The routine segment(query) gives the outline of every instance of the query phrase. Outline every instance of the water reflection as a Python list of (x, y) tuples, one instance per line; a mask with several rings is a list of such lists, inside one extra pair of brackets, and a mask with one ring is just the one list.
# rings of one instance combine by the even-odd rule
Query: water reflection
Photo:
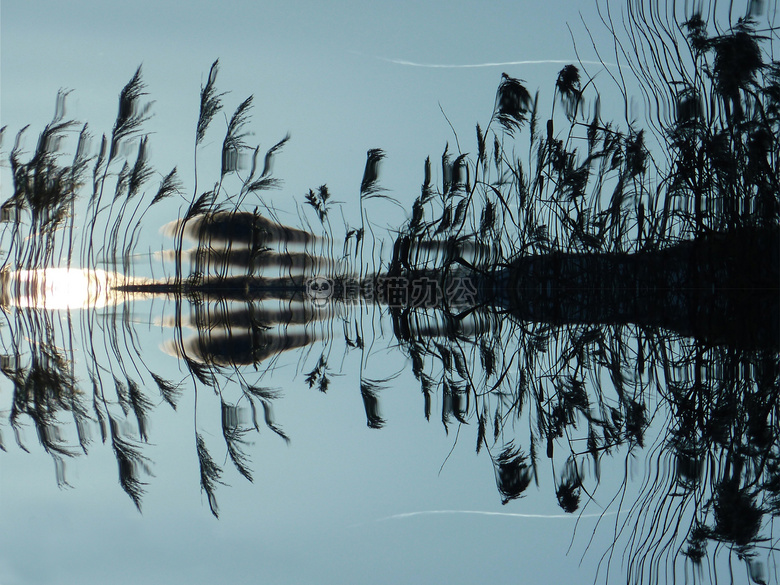
[(216, 366), (256, 365), (274, 358), (286, 350), (305, 347), (316, 342), (319, 337), (314, 325), (323, 313), (310, 303), (299, 300), (269, 302), (262, 301), (238, 304), (224, 300), (205, 302), (191, 306), (190, 324), (196, 328), (194, 334), (179, 341), (168, 341), (165, 346), (166, 351), (178, 357)]
[[(420, 414), (429, 420), (438, 419), (445, 433), (471, 430), (477, 453), (492, 459), (497, 492), (504, 505), (523, 496), (543, 475), (552, 473), (556, 498), (564, 514), (602, 514), (604, 531), (615, 530), (617, 555), (629, 557), (629, 578), (673, 572), (681, 557), (700, 563), (718, 542), (726, 545), (761, 575), (756, 554), (770, 544), (772, 519), (780, 512), (780, 450), (777, 406), (780, 389), (780, 354), (776, 347), (745, 349), (711, 344), (657, 328), (630, 324), (596, 325), (553, 325), (519, 320), (503, 311), (485, 309), (462, 315), (439, 309), (378, 308), (395, 336), (396, 350), (405, 356), (421, 389)], [(175, 409), (185, 394), (196, 404), (195, 450), (200, 468), (200, 482), (215, 516), (224, 468), (215, 452), (225, 452), (229, 461), (246, 479), (253, 480), (250, 437), (265, 427), (287, 442), (284, 425), (275, 419), (273, 403), (284, 399), (272, 374), (291, 352), (314, 367), (300, 368), (296, 376), (310, 387), (326, 393), (338, 372), (327, 352), (309, 360), (304, 357), (311, 347), (332, 347), (340, 336), (347, 351), (369, 352), (367, 334), (354, 317), (367, 306), (342, 306), (333, 298), (330, 312), (313, 306), (310, 300), (293, 298), (244, 302), (211, 299), (178, 304), (190, 317), (174, 319), (176, 334), (163, 345), (186, 365), (186, 376), (171, 379), (145, 368), (141, 355), (115, 326), (123, 321), (120, 312), (61, 312), (26, 306), (5, 309), (17, 319), (3, 336), (2, 372), (13, 385), (13, 404), (8, 420), (18, 446), (27, 450), (24, 428), (31, 424), (40, 443), (56, 462), (57, 482), (65, 483), (65, 460), (87, 451), (96, 426), (102, 442), (110, 444), (117, 460), (120, 484), (140, 509), (151, 464), (146, 452), (150, 422), (160, 400)], [(603, 474), (620, 474), (623, 466), (612, 464), (645, 457), (648, 452), (656, 472), (647, 475), (635, 502), (599, 492)], [(379, 429), (385, 425), (381, 396), (393, 380), (372, 378), (369, 370), (362, 370), (359, 386), (368, 427)], [(204, 390), (217, 393), (221, 407), (222, 446), (197, 430), (197, 395)], [(76, 347), (74, 316), (82, 315), (87, 332), (100, 320), (104, 333), (82, 347)], [(88, 385), (79, 384), (74, 369), (74, 352), (87, 356)]]
[(0, 305), (7, 307), (59, 310), (98, 309), (124, 302), (121, 287), (134, 283), (138, 284), (144, 281), (99, 269), (51, 268), (5, 271), (0, 274)]
[[(738, 204), (725, 205), (717, 188), (682, 193), (692, 168), (684, 142), (704, 131), (686, 114), (675, 122), (677, 155), (667, 199), (635, 195), (647, 186), (648, 156), (640, 131), (619, 132), (600, 118), (597, 99), (587, 117), (577, 68), (562, 69), (555, 87), (570, 127), (587, 127), (587, 156), (556, 135), (552, 116), (545, 136), (537, 129), (538, 103), (519, 80), (503, 75), (488, 133), (477, 126), (477, 158), (443, 151), (439, 184), (426, 160), (422, 188), (407, 222), (393, 234), (388, 255), (378, 254), (368, 206), (388, 197), (379, 186), (380, 149), (369, 150), (359, 193), (361, 225), (335, 237), (328, 213), (334, 204), (325, 184), (303, 196), (320, 222), (321, 234), (278, 222), (271, 207), (247, 209), (245, 196), (277, 186), (268, 164), (287, 139), (270, 148), (261, 173), (255, 148), (249, 173), (239, 175), (250, 98), (241, 103), (228, 122), (218, 182), (211, 191), (194, 191), (182, 216), (164, 228), (171, 248), (159, 255), (172, 275), (156, 279), (70, 266), (101, 261), (129, 273), (139, 221), (151, 207), (182, 189), (174, 171), (165, 176), (144, 208), (144, 185), (150, 178), (145, 137), (128, 163), (121, 147), (147, 116), (139, 70), (122, 93), (115, 132), (95, 156), (84, 240), (73, 244), (73, 202), (88, 163), (82, 130), (73, 164), (59, 168), (56, 139), (67, 127), (60, 107), (31, 160), (23, 164), (17, 142), (11, 155), (17, 182), (3, 212), (10, 225), (8, 262), (3, 271), (2, 372), (14, 389), (7, 421), (19, 449), (28, 450), (28, 427), (55, 463), (57, 483), (67, 484), (65, 461), (89, 450), (94, 432), (113, 450), (121, 487), (140, 510), (151, 472), (151, 423), (159, 407), (176, 409), (186, 400), (194, 412), (191, 447), (196, 456), (200, 486), (215, 517), (227, 466), (253, 481), (252, 440), (270, 429), (272, 441), (294, 442), (273, 412), (291, 380), (327, 394), (347, 371), (343, 365), (350, 355), (357, 361), (355, 387), (369, 429), (387, 426), (382, 396), (404, 372), (379, 370), (372, 363), (382, 344), (383, 361), (408, 364), (420, 391), (420, 414), (456, 438), (468, 435), (477, 454), (491, 461), (498, 500), (512, 506), (549, 476), (562, 513), (582, 517), (598, 514), (608, 544), (601, 554), (603, 571), (625, 569), (628, 582), (662, 581), (685, 566), (736, 554), (757, 583), (767, 574), (758, 552), (775, 553), (771, 527), (780, 510), (780, 311), (777, 300), (780, 271), (776, 169), (718, 175), (718, 189), (741, 188)], [(776, 120), (761, 119), (760, 108), (740, 108), (753, 124), (734, 119), (731, 109), (741, 98), (730, 92), (720, 122), (730, 127), (708, 165), (724, 166), (724, 149), (735, 157), (749, 147), (745, 169), (778, 164), (762, 148), (777, 137)], [(146, 298), (166, 300), (162, 351), (179, 359), (181, 372), (160, 372), (147, 365), (152, 350), (138, 342), (133, 305)], [(202, 90), (196, 148), (218, 109), (215, 63)], [(509, 157), (508, 144), (529, 123), (533, 171)], [(635, 498), (627, 496), (633, 460), (649, 466)], [(778, 108), (777, 77), (767, 80), (766, 109)], [(228, 194), (222, 180), (233, 173), (242, 182), (237, 192)], [(208, 415), (219, 416), (219, 436), (203, 430)], [(219, 413), (204, 412), (205, 394), (218, 403)], [(606, 181), (612, 197), (600, 197)], [(108, 207), (100, 202), (114, 188)]]

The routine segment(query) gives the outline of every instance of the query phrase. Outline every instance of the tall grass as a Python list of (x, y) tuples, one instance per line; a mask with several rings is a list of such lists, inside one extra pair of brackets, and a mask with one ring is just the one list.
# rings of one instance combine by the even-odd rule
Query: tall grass
[[(524, 496), (550, 465), (557, 503), (568, 514), (597, 504), (604, 458), (619, 455), (628, 461), (648, 446), (674, 463), (674, 470), (642, 485), (642, 498), (625, 508), (617, 496), (606, 504), (608, 511), (621, 507), (614, 535), (631, 534), (626, 545), (628, 579), (658, 581), (683, 558), (696, 565), (728, 545), (753, 567), (758, 542), (778, 512), (777, 347), (719, 345), (698, 330), (699, 340), (676, 332), (665, 316), (699, 311), (697, 302), (711, 297), (675, 294), (720, 265), (705, 259), (692, 271), (684, 241), (709, 246), (714, 240), (749, 248), (741, 233), (764, 230), (776, 239), (779, 214), (776, 178), (780, 66), (770, 58), (771, 46), (749, 18), (726, 29), (711, 28), (694, 13), (677, 27), (656, 8), (630, 2), (624, 22), (634, 44), (615, 48), (650, 89), (646, 95), (675, 113), (648, 129), (604, 121), (595, 82), (574, 64), (563, 68), (555, 78), (548, 116), (542, 98), (509, 74), (500, 78), (491, 119), (475, 128), (476, 156), (445, 148), (436, 166), (426, 159), (420, 195), (412, 202), (409, 220), (394, 234), (389, 259), (370, 219), (375, 200), (392, 201), (378, 182), (383, 150), (369, 149), (357, 196), (361, 215), (360, 227), (345, 226), (340, 257), (331, 220), (337, 203), (325, 183), (303, 194), (302, 228), (284, 225), (261, 195), (281, 184), (271, 173), (273, 160), (289, 139), (288, 135), (268, 149), (260, 171), (260, 146), (248, 144), (252, 96), (239, 103), (223, 128), (221, 158), (209, 173), (198, 155), (227, 97), (217, 89), (219, 63), (215, 60), (202, 87), (195, 134), (193, 190), (172, 226), (174, 278), (147, 283), (125, 282), (119, 289), (172, 299), (175, 338), (167, 348), (185, 367), (177, 380), (148, 369), (124, 307), (112, 307), (99, 319), (93, 310), (80, 315), (89, 389), (78, 387), (70, 312), (65, 326), (46, 311), (2, 310), (9, 324), (2, 371), (15, 388), (10, 424), (22, 449), (21, 421), (26, 416), (61, 471), (65, 459), (90, 448), (86, 430), (92, 420), (116, 456), (121, 486), (140, 509), (150, 464), (144, 450), (156, 399), (176, 408), (189, 387), (194, 411), (193, 445), (208, 506), (218, 516), (217, 490), (227, 472), (201, 423), (204, 403), (219, 407), (223, 459), (248, 481), (254, 478), (248, 437), (263, 428), (288, 441), (271, 408), (280, 393), (265, 381), (287, 351), (298, 351), (301, 383), (325, 393), (334, 381), (336, 328), (341, 325), (345, 358), (359, 352), (359, 392), (370, 429), (386, 425), (380, 397), (395, 375), (376, 371), (372, 346), (380, 337), (373, 314), (369, 326), (347, 306), (371, 293), (370, 304), (392, 323), (391, 342), (405, 355), (420, 386), (424, 417), (439, 417), (446, 433), (470, 433), (477, 451), (491, 458), (499, 498), (505, 505)], [(115, 128), (91, 157), (88, 128), (65, 119), (65, 93), (58, 96), (56, 112), (26, 163), (19, 132), (10, 154), (14, 193), (2, 207), (9, 252), (2, 271), (71, 265), (76, 240), (75, 201), (81, 189), (90, 190), (79, 261), (87, 269), (102, 261), (131, 270), (129, 260), (149, 208), (185, 190), (175, 168), (155, 183), (142, 126), (150, 113), (139, 68), (121, 93)], [(637, 318), (639, 263), (657, 272), (647, 290), (671, 289), (669, 306)], [(325, 273), (333, 289), (325, 311), (306, 296), (307, 277)], [(79, 445), (69, 445), (56, 435), (64, 413), (74, 418)], [(666, 56), (687, 55), (691, 71), (668, 59), (643, 60), (669, 36)], [(79, 131), (73, 161), (61, 164), (60, 141)], [(648, 146), (650, 132), (667, 146), (665, 161)], [(664, 415), (670, 421), (654, 439), (654, 418)], [(709, 274), (712, 287), (732, 280)], [(322, 235), (316, 234), (306, 213), (313, 213)], [(603, 20), (618, 37), (610, 12)], [(610, 550), (602, 566), (614, 566)], [(631, 297), (633, 313), (620, 304)]]

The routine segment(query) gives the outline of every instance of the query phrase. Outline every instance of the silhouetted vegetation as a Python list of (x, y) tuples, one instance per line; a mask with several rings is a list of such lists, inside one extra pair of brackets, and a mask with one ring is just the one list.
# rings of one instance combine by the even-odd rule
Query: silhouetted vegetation
[[(303, 206), (320, 224), (317, 234), (304, 213), (301, 227), (285, 226), (259, 195), (280, 185), (271, 168), (288, 135), (267, 149), (261, 170), (258, 147), (248, 144), (252, 97), (242, 100), (226, 121), (216, 182), (204, 191), (199, 150), (226, 98), (217, 88), (219, 64), (215, 60), (202, 89), (194, 143), (196, 165), (192, 193), (170, 225), (172, 278), (135, 278), (132, 259), (148, 209), (185, 190), (175, 168), (154, 182), (143, 125), (150, 113), (140, 67), (120, 94), (116, 123), (92, 155), (88, 127), (65, 119), (65, 93), (57, 96), (55, 115), (27, 158), (21, 147), (26, 128), (18, 132), (9, 156), (14, 192), (1, 207), (7, 256), (2, 268), (3, 372), (14, 388), (9, 424), (19, 446), (27, 450), (22, 427), (31, 423), (42, 447), (55, 461), (58, 483), (65, 484), (65, 459), (90, 449), (92, 426), (115, 454), (121, 486), (140, 510), (151, 462), (144, 451), (157, 401), (175, 408), (190, 395), (195, 411), (193, 446), (200, 467), (200, 485), (212, 514), (218, 515), (217, 491), (229, 466), (251, 482), (254, 478), (249, 435), (266, 429), (289, 442), (271, 407), (281, 394), (264, 379), (288, 351), (301, 353), (296, 373), (306, 387), (327, 394), (335, 377), (334, 343), (343, 336), (344, 353), (359, 357), (359, 392), (371, 430), (391, 424), (381, 410), (381, 395), (395, 375), (381, 376), (370, 366), (371, 343), (380, 337), (362, 303), (392, 323), (392, 343), (405, 355), (422, 394), (423, 416), (440, 420), (445, 432), (464, 429), (493, 462), (497, 490), (504, 505), (522, 498), (549, 465), (557, 503), (565, 513), (619, 511), (602, 565), (608, 573), (622, 556), (628, 582), (667, 582), (682, 560), (697, 568), (726, 551), (745, 561), (755, 583), (765, 578), (758, 550), (775, 551), (771, 524), (780, 511), (780, 184), (780, 66), (770, 53), (774, 30), (758, 30), (752, 1), (743, 17), (725, 27), (706, 20), (707, 12), (684, 14), (632, 0), (622, 14), (626, 43), (607, 5), (602, 13), (621, 66), (639, 79), (652, 113), (646, 126), (603, 119), (595, 81), (572, 63), (556, 77), (549, 113), (521, 80), (502, 74), (491, 119), (475, 128), (475, 155), (443, 148), (436, 180), (430, 157), (424, 162), (421, 192), (377, 267), (381, 242), (370, 219), (372, 200), (392, 201), (380, 182), (381, 149), (369, 149), (362, 181), (356, 187), (362, 225), (345, 229), (340, 247), (330, 219), (336, 203), (326, 183), (301, 194)], [(186, 368), (174, 381), (146, 367), (126, 306), (142, 294), (173, 302), (173, 338), (166, 347)], [(94, 278), (98, 263), (114, 269), (83, 312), (66, 306), (60, 322), (45, 301), (48, 268), (77, 268)], [(643, 478), (638, 500), (624, 502), (625, 491), (596, 499), (606, 457), (634, 458), (643, 449), (655, 458), (655, 475)], [(221, 448), (198, 426), (199, 393), (220, 408)], [(75, 215), (81, 193), (86, 192), (86, 224), (77, 237)], [(69, 134), (77, 135), (75, 154), (65, 163), (62, 145)], [(75, 374), (75, 352), (81, 351), (86, 384)], [(630, 86), (622, 76), (614, 78), (627, 106)], [(63, 439), (68, 417), (76, 428), (76, 444)], [(371, 267), (363, 247), (371, 242)]]

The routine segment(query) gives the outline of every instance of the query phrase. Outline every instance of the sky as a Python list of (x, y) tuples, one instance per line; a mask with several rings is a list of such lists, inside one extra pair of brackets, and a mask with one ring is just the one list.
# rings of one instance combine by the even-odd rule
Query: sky
[[(276, 161), (274, 172), (285, 184), (267, 198), (297, 225), (296, 207), (307, 190), (326, 183), (352, 225), (359, 221), (358, 198), (367, 149), (382, 148), (387, 154), (380, 179), (387, 192), (408, 207), (419, 192), (426, 155), (436, 160), (449, 142), (450, 150), (474, 151), (474, 124), (489, 121), (502, 72), (527, 81), (549, 104), (560, 63), (576, 61), (572, 35), (583, 60), (595, 59), (584, 21), (608, 53), (612, 45), (597, 17), (594, 0), (455, 2), (275, 2), (232, 0), (218, 2), (44, 0), (1, 4), (0, 122), (8, 128), (2, 149), (7, 152), (21, 126), (32, 124), (25, 146), (34, 149), (36, 134), (52, 116), (58, 89), (69, 89), (67, 115), (88, 124), (96, 139), (114, 125), (118, 93), (140, 64), (155, 116), (148, 123), (153, 164), (163, 174), (176, 165), (188, 190), (193, 186), (193, 148), (199, 91), (217, 57), (226, 116), (248, 95), (255, 95), (250, 142), (268, 148), (290, 132), (292, 138)], [(560, 582), (595, 572), (600, 552), (580, 559), (595, 521), (583, 519), (571, 554), (562, 555), (572, 541), (573, 519), (560, 519), (552, 485), (543, 484), (536, 497), (501, 507), (489, 458), (473, 455), (474, 429), (463, 430), (465, 445), (446, 458), (456, 439), (422, 417), (422, 396), (408, 371), (382, 399), (388, 429), (368, 430), (359, 393), (354, 386), (355, 358), (346, 361), (343, 388), (322, 396), (282, 377), (283, 397), (275, 413), (293, 440), (289, 447), (268, 431), (251, 448), (259, 472), (253, 484), (232, 473), (220, 490), (221, 520), (212, 518), (198, 484), (192, 421), (194, 400), (188, 395), (177, 412), (156, 409), (151, 450), (155, 464), (142, 515), (117, 485), (115, 461), (109, 448), (96, 443), (88, 457), (77, 458), (69, 468), (71, 488), (57, 488), (51, 459), (36, 446), (33, 428), (26, 437), (33, 453), (23, 453), (6, 433), (7, 453), (0, 453), (0, 582), (6, 585), (58, 583), (255, 583), (259, 575), (274, 583)], [(174, 358), (158, 351), (161, 330), (153, 326), (156, 308), (132, 309), (151, 366), (170, 373), (182, 370)], [(199, 156), (200, 185), (216, 181), (224, 118), (218, 116)], [(377, 226), (396, 226), (406, 217), (398, 208), (372, 203), (369, 215)], [(547, 515), (551, 518), (448, 513), (404, 517), (405, 513), (448, 510)], [(174, 218), (182, 201), (172, 201), (149, 221), (160, 226)], [(376, 358), (390, 372), (406, 365), (398, 353)], [(219, 413), (217, 398), (202, 396), (200, 412)], [(218, 421), (203, 422), (209, 440), (219, 442)], [(4, 200), (8, 187), (7, 167), (1, 168)], [(5, 405), (10, 388), (4, 385), (0, 392)]]
[[(162, 174), (176, 166), (191, 189), (194, 132), (200, 89), (215, 58), (220, 60), (219, 90), (231, 92), (223, 98), (226, 116), (248, 95), (254, 95), (251, 144), (260, 144), (263, 151), (290, 132), (292, 138), (276, 161), (275, 174), (284, 181), (284, 188), (273, 196), (274, 204), (282, 207), (292, 199), (300, 201), (308, 189), (326, 183), (353, 223), (366, 150), (382, 147), (387, 155), (381, 177), (384, 187), (407, 207), (419, 192), (425, 156), (439, 157), (447, 143), (460, 143), (463, 153), (474, 149), (475, 123), (488, 124), (502, 71), (525, 80), (551, 102), (557, 70), (576, 57), (567, 22), (577, 37), (582, 59), (594, 58), (581, 17), (597, 32), (600, 28), (593, 1), (567, 2), (560, 0), (548, 3), (407, 2), (385, 3), (274, 3), (258, 2), (188, 3), (186, 10), (171, 2), (102, 3), (79, 1), (74, 2), (4, 3), (2, 10), (2, 123), (8, 126), (7, 149), (15, 132), (25, 124), (32, 124), (27, 148), (34, 146), (35, 133), (52, 115), (58, 89), (70, 89), (68, 114), (74, 119), (88, 122), (96, 140), (114, 124), (118, 92), (141, 64), (155, 118), (147, 124), (154, 161)], [(218, 153), (207, 149), (201, 156), (202, 185), (218, 171)], [(226, 121), (215, 119), (206, 147), (220, 144)], [(373, 213), (379, 225), (395, 225), (381, 211)], [(458, 66), (477, 65), (469, 68), (416, 66), (409, 64)], [(520, 61), (531, 64), (500, 65)]]

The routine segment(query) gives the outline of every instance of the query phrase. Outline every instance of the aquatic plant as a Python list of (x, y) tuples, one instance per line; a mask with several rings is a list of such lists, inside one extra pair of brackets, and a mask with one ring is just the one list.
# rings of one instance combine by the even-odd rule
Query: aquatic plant
[[(370, 219), (372, 199), (391, 200), (378, 181), (383, 151), (371, 148), (357, 192), (361, 227), (344, 226), (343, 254), (338, 255), (331, 218), (336, 203), (325, 183), (302, 194), (301, 227), (285, 226), (259, 195), (280, 185), (270, 171), (289, 135), (267, 150), (261, 171), (258, 146), (247, 144), (252, 97), (242, 100), (226, 122), (218, 164), (207, 182), (199, 151), (227, 94), (217, 91), (218, 61), (214, 61), (202, 89), (195, 134), (193, 191), (180, 215), (169, 224), (175, 276), (148, 281), (134, 278), (130, 259), (149, 208), (184, 191), (175, 168), (153, 188), (148, 139), (141, 128), (149, 114), (140, 67), (121, 92), (116, 123), (94, 157), (89, 154), (87, 127), (65, 120), (65, 93), (26, 163), (20, 131), (9, 156), (15, 191), (2, 207), (9, 253), (3, 266), (3, 314), (11, 326), (3, 340), (3, 372), (14, 388), (9, 423), (22, 449), (22, 421), (30, 420), (64, 484), (64, 460), (89, 447), (89, 423), (95, 423), (116, 457), (120, 484), (139, 509), (151, 463), (145, 450), (156, 398), (175, 409), (190, 388), (195, 412), (193, 434), (201, 487), (212, 514), (218, 515), (217, 490), (227, 477), (226, 465), (251, 482), (254, 478), (248, 437), (265, 429), (289, 441), (271, 408), (281, 394), (264, 380), (288, 351), (299, 354), (296, 372), (305, 386), (327, 394), (334, 379), (336, 329), (340, 324), (345, 356), (359, 353), (359, 391), (369, 429), (388, 425), (380, 395), (396, 375), (377, 372), (371, 360), (383, 317), (393, 323), (391, 343), (406, 355), (421, 389), (423, 414), (429, 420), (437, 403), (444, 432), (467, 435), (492, 461), (499, 498), (506, 505), (525, 496), (549, 461), (557, 505), (572, 515), (590, 507), (619, 512), (602, 566), (611, 571), (617, 549), (624, 546), (629, 581), (661, 581), (685, 559), (697, 566), (728, 547), (761, 579), (757, 554), (778, 511), (777, 411), (778, 367), (777, 305), (779, 214), (777, 178), (780, 70), (750, 12), (733, 26), (709, 29), (701, 14), (689, 14), (682, 23), (656, 8), (632, 1), (625, 11), (630, 45), (616, 44), (616, 52), (650, 89), (645, 97), (659, 105), (649, 128), (603, 120), (596, 82), (575, 64), (564, 66), (555, 79), (549, 117), (522, 80), (503, 74), (488, 124), (475, 126), (476, 156), (444, 147), (438, 181), (427, 158), (420, 194), (411, 205), (409, 220), (393, 234), (389, 259)], [(110, 288), (116, 295), (100, 315), (95, 306), (79, 314), (89, 391), (80, 390), (74, 370), (71, 311), (61, 329), (47, 307), (22, 306), (22, 292), (39, 289), (37, 270), (70, 264), (80, 236), (80, 264), (94, 275), (97, 262), (124, 267)], [(173, 338), (165, 347), (186, 369), (176, 380), (147, 368), (123, 302), (139, 295), (171, 299)], [(597, 498), (605, 456), (632, 459), (643, 449), (659, 459), (658, 476), (645, 478), (638, 501), (624, 504), (627, 476), (619, 493)], [(223, 466), (199, 419), (198, 405), (219, 408)], [(86, 229), (77, 237), (74, 226), (77, 194), (88, 186)], [(61, 164), (60, 142), (81, 126), (73, 162)], [(66, 415), (74, 420), (78, 444), (68, 444), (59, 432)], [(665, 161), (649, 145), (651, 134), (664, 145)], [(733, 292), (740, 285), (760, 290), (749, 298)], [(603, 22), (619, 37), (610, 11)], [(316, 234), (309, 220), (312, 211), (323, 235)], [(10, 274), (27, 268), (30, 282)], [(626, 100), (629, 85), (615, 78)], [(371, 237), (371, 261), (363, 248)]]

